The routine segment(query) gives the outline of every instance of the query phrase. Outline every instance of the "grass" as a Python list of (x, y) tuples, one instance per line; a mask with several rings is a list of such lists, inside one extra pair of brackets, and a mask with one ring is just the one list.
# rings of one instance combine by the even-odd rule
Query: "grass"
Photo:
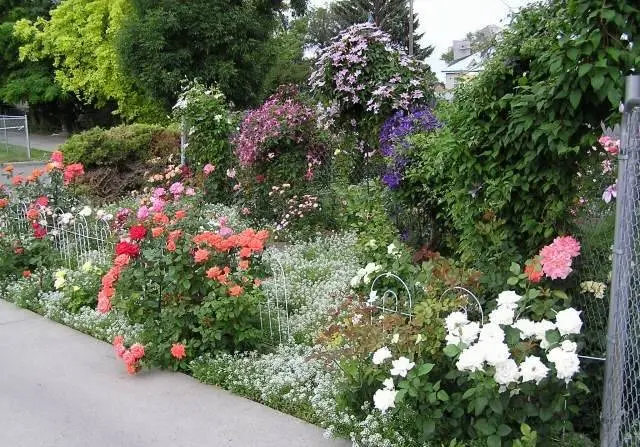
[[(18, 146), (9, 144), (8, 146), (1, 142), (0, 143), (0, 163), (28, 161), (26, 148), (22, 146)], [(39, 149), (31, 148), (31, 160), (36, 161), (46, 161), (50, 156), (50, 152), (44, 151)]]

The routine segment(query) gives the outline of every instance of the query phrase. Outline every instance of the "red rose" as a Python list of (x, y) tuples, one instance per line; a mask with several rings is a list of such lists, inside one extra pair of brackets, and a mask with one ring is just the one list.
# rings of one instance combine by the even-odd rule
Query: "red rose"
[(256, 182), (259, 183), (263, 183), (265, 180), (265, 176), (263, 175), (257, 175), (256, 178)]
[(140, 252), (140, 248), (135, 244), (124, 241), (126, 242), (121, 242), (116, 245), (116, 255), (126, 254), (131, 257), (137, 257)]
[(146, 235), (147, 231), (145, 227), (140, 225), (136, 225), (138, 226), (132, 226), (129, 231), (129, 235), (132, 240), (143, 240)]
[(29, 270), (25, 270), (24, 272), (23, 270), (22, 276), (25, 278), (29, 278), (31, 276), (31, 272)]
[(32, 223), (32, 227), (34, 231), (34, 237), (37, 239), (41, 239), (45, 237), (47, 233), (47, 231), (45, 227), (36, 222)]

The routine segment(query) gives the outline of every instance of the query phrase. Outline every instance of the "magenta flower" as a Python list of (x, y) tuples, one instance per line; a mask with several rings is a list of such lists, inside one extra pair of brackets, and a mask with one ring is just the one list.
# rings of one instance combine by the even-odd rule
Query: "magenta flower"
[(184, 185), (180, 182), (175, 182), (170, 186), (169, 191), (173, 194), (178, 196), (182, 194), (185, 190)]
[(141, 206), (138, 211), (137, 214), (137, 218), (141, 220), (147, 219), (149, 216), (149, 208), (145, 206)]
[(204, 174), (208, 176), (209, 175), (215, 171), (215, 166), (211, 164), (206, 164), (203, 169)]

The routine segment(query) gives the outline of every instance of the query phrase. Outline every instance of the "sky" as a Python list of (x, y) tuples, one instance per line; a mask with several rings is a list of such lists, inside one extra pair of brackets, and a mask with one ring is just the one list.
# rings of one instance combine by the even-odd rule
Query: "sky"
[[(444, 76), (441, 71), (447, 66), (440, 59), (440, 55), (445, 52), (452, 45), (452, 41), (464, 38), (467, 32), (472, 32), (493, 24), (502, 27), (508, 25), (508, 17), (510, 10), (515, 11), (532, 0), (414, 0), (414, 11), (418, 16), (420, 24), (419, 32), (424, 33), (421, 43), (436, 46), (433, 55), (426, 60), (438, 77), (443, 80)], [(331, 0), (312, 0), (311, 4), (315, 6), (324, 6)]]

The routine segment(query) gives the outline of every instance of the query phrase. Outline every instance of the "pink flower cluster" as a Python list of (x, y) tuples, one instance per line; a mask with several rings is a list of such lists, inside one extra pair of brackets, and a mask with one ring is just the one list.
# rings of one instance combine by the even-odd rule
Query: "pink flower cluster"
[(601, 136), (598, 141), (603, 147), (607, 152), (613, 155), (618, 155), (620, 150), (620, 140), (612, 138), (608, 136)]
[(272, 144), (281, 139), (291, 140), (298, 143), (304, 143), (309, 131), (315, 124), (316, 119), (314, 110), (305, 105), (295, 97), (295, 92), (279, 92), (269, 97), (262, 106), (249, 112), (241, 123), (239, 134), (232, 141), (236, 149), (236, 153), (242, 166), (250, 166), (259, 161), (264, 160)]
[(543, 273), (551, 279), (566, 279), (569, 274), (572, 270), (572, 260), (580, 254), (580, 244), (576, 239), (570, 236), (565, 236), (561, 237), (557, 237), (551, 244), (546, 246), (541, 249), (539, 255)]
[(128, 374), (135, 374), (140, 368), (139, 361), (144, 357), (145, 353), (144, 346), (138, 343), (133, 344), (128, 350), (124, 345), (124, 336), (116, 336), (112, 343), (116, 355), (123, 360), (127, 368)]

